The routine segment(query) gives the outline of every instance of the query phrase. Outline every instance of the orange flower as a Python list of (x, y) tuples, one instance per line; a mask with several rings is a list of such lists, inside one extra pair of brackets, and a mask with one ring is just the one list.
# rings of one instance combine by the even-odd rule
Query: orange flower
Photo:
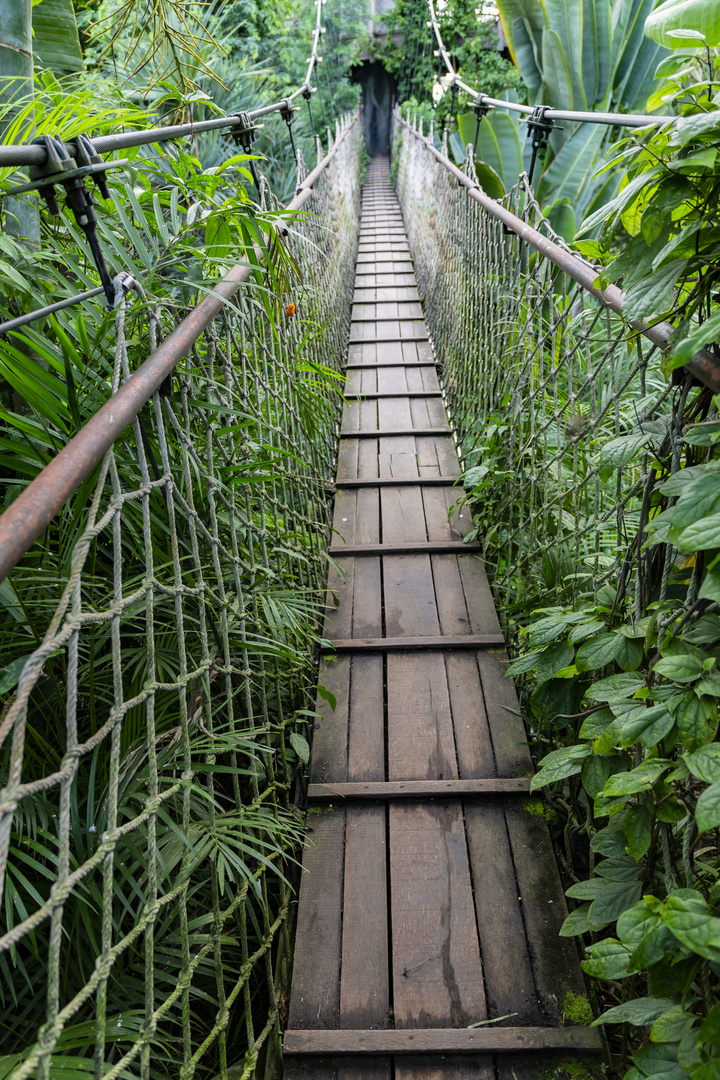
[(286, 306), (285, 310), (286, 316), (290, 317), (294, 316), (296, 312), (296, 308), (294, 304), (291, 303)]

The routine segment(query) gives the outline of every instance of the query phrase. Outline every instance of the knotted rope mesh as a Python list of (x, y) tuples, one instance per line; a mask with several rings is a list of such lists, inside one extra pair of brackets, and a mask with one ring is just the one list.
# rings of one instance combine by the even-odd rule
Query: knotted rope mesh
[[(323, 586), (341, 382), (339, 372), (348, 336), (359, 213), (360, 125), (356, 123), (319, 179), (303, 216), (290, 224), (285, 248), (297, 267), (283, 296), (260, 273), (250, 278), (175, 371), (64, 509), (59, 522), (15, 570), (12, 585), (30, 612), (38, 598), (35, 573), (44, 544), (67, 543), (59, 602), (0, 717), (0, 883), (4, 886), (3, 931), (0, 937), (0, 999), (3, 1045), (0, 1072), (15, 1079), (92, 1073), (97, 1077), (180, 1076), (251, 1077), (259, 1060), (268, 1077), (279, 1067), (279, 1028), (290, 955), (291, 888), (302, 821), (296, 809), (314, 693), (313, 649)], [(138, 316), (137, 285), (122, 275), (116, 282), (115, 390), (154, 346), (160, 320)]]
[[(648, 524), (655, 484), (686, 464), (682, 430), (689, 422), (705, 418), (713, 408), (710, 394), (682, 372), (672, 385), (662, 371), (660, 351), (478, 204), (428, 149), (418, 130), (395, 122), (394, 155), (398, 171), (397, 187), (425, 312), (467, 474), (464, 486), (472, 492), (481, 540), (503, 618), (511, 633), (522, 616), (550, 601), (572, 602), (584, 594), (594, 597), (606, 583), (617, 589), (617, 605), (628, 605), (638, 618), (650, 601), (696, 603), (700, 569), (691, 570), (670, 543), (644, 550), (642, 530)], [(523, 174), (503, 203), (525, 222), (566, 248), (544, 217)], [(477, 184), (470, 146), (463, 170)]]

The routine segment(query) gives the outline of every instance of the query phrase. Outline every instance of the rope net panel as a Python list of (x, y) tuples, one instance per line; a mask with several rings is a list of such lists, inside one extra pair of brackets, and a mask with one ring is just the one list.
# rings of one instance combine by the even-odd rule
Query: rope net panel
[[(423, 132), (396, 123), (394, 134), (397, 185), (426, 316), (455, 425), (486, 561), (510, 636), (520, 620), (549, 600), (573, 603), (611, 584), (616, 606), (639, 619), (651, 601), (660, 603), (659, 620), (671, 621), (679, 603), (696, 604), (700, 570), (668, 542), (644, 549), (642, 534), (649, 521), (655, 486), (689, 462), (682, 438), (685, 426), (713, 414), (711, 393), (680, 371), (673, 385), (662, 372), (660, 351), (478, 204), (417, 137)], [(565, 248), (566, 244), (549, 227), (523, 174), (503, 202), (514, 214)], [(463, 171), (477, 184), (470, 145)]]
[[(359, 213), (360, 125), (356, 123), (317, 182), (305, 215), (290, 224), (284, 247), (297, 268), (285, 297), (257, 270), (110, 451), (8, 580), (21, 608), (2, 607), (5, 655), (17, 656), (22, 673), (0, 714), (0, 881), (4, 889), (0, 943), (0, 1012), (3, 1076), (190, 1077), (253, 1077), (259, 1060), (268, 1077), (279, 1065), (279, 1024), (290, 955), (291, 884), (303, 821), (293, 804), (300, 790), (316, 678), (313, 651), (324, 582), (342, 362), (348, 336)], [(155, 345), (157, 319), (143, 330), (120, 278), (116, 280), (115, 390)], [(42, 561), (59, 547), (65, 573), (59, 586), (43, 576)], [(36, 622), (54, 588), (59, 597), (49, 625)]]

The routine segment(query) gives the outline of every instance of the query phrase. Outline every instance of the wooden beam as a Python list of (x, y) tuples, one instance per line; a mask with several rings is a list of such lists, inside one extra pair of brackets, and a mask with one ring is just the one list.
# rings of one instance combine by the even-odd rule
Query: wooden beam
[[(393, 367), (436, 367), (435, 360), (417, 360), (407, 361), (404, 360), (400, 361), (378, 362), (370, 362), (364, 363), (349, 361), (346, 366), (346, 370), (366, 369), (373, 369)], [(406, 343), (416, 339), (398, 339)], [(350, 344), (365, 344), (365, 342), (353, 342)]]
[(355, 488), (391, 486), (401, 487), (408, 486), (453, 486), (462, 480), (461, 476), (452, 477), (432, 476), (425, 477), (371, 478), (338, 478), (334, 481), (336, 488)]
[(308, 788), (308, 798), (315, 801), (344, 800), (373, 800), (463, 797), (492, 797), (512, 795), (525, 795), (530, 793), (531, 778), (487, 778), (483, 779), (394, 781), (390, 782), (346, 782), (310, 784)]
[[(428, 334), (415, 336), (403, 337), (398, 335), (369, 338), (350, 338), (349, 345), (361, 345), (383, 343), (395, 343), (410, 344), (420, 342), (426, 342), (430, 340)], [(398, 319), (389, 319), (381, 321), (401, 321)]]
[(340, 431), (340, 439), (375, 438), (385, 437), (418, 436), (439, 436), (452, 437), (452, 432), (450, 428), (440, 427), (428, 427), (430, 428), (407, 429), (381, 429), (373, 431)]
[(322, 653), (404, 652), (426, 650), (479, 649), (505, 646), (504, 636), (497, 634), (469, 634), (467, 635), (455, 635), (416, 637), (358, 638), (330, 640), (328, 644), (322, 644), (320, 648)]
[(372, 392), (354, 391), (344, 392), (345, 399), (360, 400), (372, 400), (390, 398), (437, 398), (442, 397), (442, 390), (428, 390), (414, 391), (401, 390), (392, 392)]
[(490, 1025), (485, 1027), (456, 1029), (334, 1030), (287, 1030), (283, 1042), (284, 1053), (290, 1055), (406, 1055), (487, 1053), (513, 1053), (533, 1051), (569, 1051), (599, 1053), (603, 1050), (598, 1029), (581, 1026), (558, 1028), (524, 1027), (506, 1028)]
[(345, 545), (331, 545), (328, 550), (328, 554), (335, 558), (346, 556), (350, 557), (374, 556), (408, 554), (475, 554), (482, 551), (482, 545), (460, 541), (421, 541), (417, 542), (403, 542), (383, 544)]

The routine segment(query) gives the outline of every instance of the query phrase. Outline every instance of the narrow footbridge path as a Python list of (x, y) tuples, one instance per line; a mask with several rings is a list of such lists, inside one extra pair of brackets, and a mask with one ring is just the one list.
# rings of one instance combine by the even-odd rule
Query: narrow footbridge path
[(348, 386), (339, 457), (332, 554), (344, 573), (331, 572), (325, 634), (336, 648), (323, 657), (319, 680), (338, 698), (335, 710), (319, 700), (310, 781), (309, 837), (304, 854), (289, 1021), (285, 1042), (285, 1076), (321, 1080), (536, 1080), (543, 1056), (583, 1057), (600, 1048), (596, 1031), (572, 1023), (573, 1007), (586, 993), (573, 941), (557, 937), (567, 910), (547, 827), (527, 796), (532, 765), (512, 683), (503, 675), (504, 644), (483, 566), (472, 546), (461, 541), (471, 526), (466, 514), (450, 512), (460, 493), (453, 485), (459, 470), (398, 203), (390, 185), (387, 158), (374, 158), (365, 184), (348, 368)]

